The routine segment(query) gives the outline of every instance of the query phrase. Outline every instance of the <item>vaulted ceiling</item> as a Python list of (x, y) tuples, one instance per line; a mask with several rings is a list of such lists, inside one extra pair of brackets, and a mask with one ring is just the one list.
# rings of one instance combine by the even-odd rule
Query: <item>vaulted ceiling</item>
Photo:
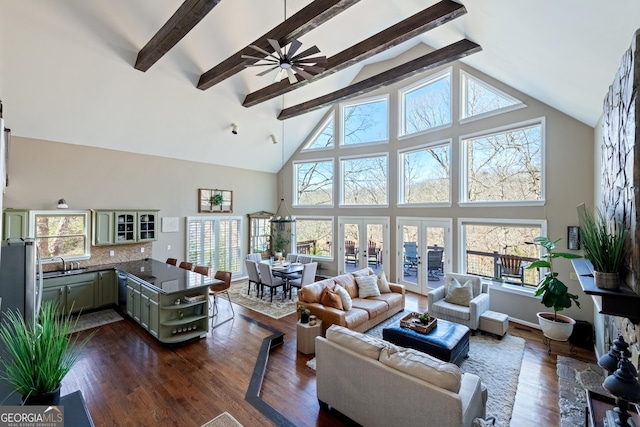
[[(527, 2), (507, 0), (461, 1), (467, 13), (440, 19), (447, 21), (394, 40), (401, 28), (384, 31), (439, 3), (435, 0), (335, 0), (335, 10), (328, 8), (310, 23), (288, 30), (303, 43), (303, 49), (315, 44), (329, 60), (326, 77), (296, 84), (292, 92), (287, 81), (272, 85), (272, 75), (257, 77), (258, 69), (241, 66), (223, 76), (219, 68), (251, 44), (286, 27), (284, 0), (111, 0), (107, 2), (94, 0), (0, 0), (0, 98), (3, 102), (5, 120), (13, 135), (274, 172), (282, 165), (282, 146), (271, 144), (271, 133), (284, 143), (286, 157), (293, 153), (327, 110), (326, 101), (331, 94), (344, 94), (363, 67), (391, 59), (422, 42), (441, 51), (464, 39), (481, 46), (460, 56), (463, 62), (593, 127), (600, 116), (603, 97), (634, 31), (640, 27), (640, 1), (618, 0), (614, 3), (597, 0), (575, 0)], [(144, 48), (171, 18), (178, 23), (177, 29), (164, 32), (175, 44), (160, 45), (160, 54), (146, 55)], [(287, 19), (314, 7), (310, 0), (286, 0)], [(189, 14), (203, 18), (191, 30), (181, 27), (180, 16), (171, 17), (182, 8), (188, 23)], [(351, 89), (362, 94), (363, 87), (397, 77), (402, 70), (387, 70), (382, 77)], [(300, 112), (300, 105), (313, 105), (313, 112)], [(231, 123), (238, 123), (238, 135), (231, 134)], [(385, 42), (390, 49), (375, 48)], [(264, 96), (274, 90), (275, 97)]]

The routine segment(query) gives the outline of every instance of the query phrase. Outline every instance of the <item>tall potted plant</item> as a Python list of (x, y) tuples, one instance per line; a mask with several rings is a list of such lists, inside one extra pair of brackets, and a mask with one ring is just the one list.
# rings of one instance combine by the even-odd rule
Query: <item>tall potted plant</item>
[(290, 240), (286, 230), (279, 230), (275, 232), (273, 242), (275, 254), (274, 255), (279, 258), (283, 256), (283, 253), (287, 245), (289, 244)]
[(25, 405), (55, 405), (59, 404), (61, 382), (78, 359), (81, 351), (94, 334), (90, 334), (80, 341), (78, 335), (70, 335), (78, 320), (69, 314), (60, 315), (57, 304), (51, 301), (44, 301), (36, 323), (26, 321), (20, 313), (9, 311), (5, 313), (5, 320), (0, 327), (0, 337), (5, 343), (7, 355), (1, 361), (3, 371), (0, 378), (12, 386), (14, 391), (21, 394)]
[(626, 256), (626, 230), (622, 224), (608, 221), (601, 211), (597, 210), (595, 215), (585, 210), (580, 219), (581, 233), (581, 242), (585, 256), (594, 266), (594, 280), (597, 287), (605, 289), (617, 289), (619, 285), (619, 274)]
[(533, 241), (547, 251), (540, 259), (532, 263), (526, 267), (527, 269), (540, 268), (546, 268), (547, 271), (540, 281), (536, 290), (535, 296), (542, 296), (541, 304), (549, 308), (553, 308), (553, 313), (545, 312), (541, 312), (537, 313), (539, 324), (545, 336), (551, 339), (559, 341), (566, 341), (570, 336), (573, 330), (575, 324), (575, 320), (565, 315), (558, 314), (558, 312), (570, 307), (574, 302), (579, 309), (580, 307), (577, 295), (568, 292), (568, 287), (558, 278), (558, 274), (554, 269), (553, 261), (557, 258), (574, 259), (581, 257), (575, 254), (560, 252), (555, 252), (556, 244), (560, 239), (552, 241), (546, 237), (538, 237)]

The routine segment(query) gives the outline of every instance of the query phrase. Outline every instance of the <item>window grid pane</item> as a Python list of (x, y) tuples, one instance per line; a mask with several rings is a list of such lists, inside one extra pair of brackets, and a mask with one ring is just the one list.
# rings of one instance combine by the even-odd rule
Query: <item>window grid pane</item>
[(348, 205), (383, 205), (387, 204), (387, 156), (377, 156), (376, 157), (349, 159), (342, 160), (343, 182), (343, 204)]
[(412, 204), (446, 202), (450, 202), (450, 144), (426, 148), (408, 152), (401, 153), (403, 180), (402, 196), (401, 203), (406, 204)]
[(402, 93), (402, 98), (404, 115), (403, 130), (402, 134), (407, 135), (430, 129), (448, 124), (452, 122), (451, 103), (451, 75), (448, 73), (440, 77), (414, 89)]
[(328, 161), (321, 161), (301, 163), (296, 163), (294, 167), (297, 179), (296, 182), (297, 187), (296, 192), (297, 197), (296, 204), (301, 205), (333, 205), (333, 161)]
[(343, 107), (343, 145), (349, 145), (362, 144), (374, 142), (385, 141), (388, 139), (388, 101), (384, 99), (353, 105)]
[(57, 256), (71, 258), (88, 256), (88, 215), (84, 214), (57, 214), (55, 215), (35, 215), (35, 231), (36, 243), (42, 259), (50, 259)]
[(299, 253), (330, 257), (332, 256), (333, 228), (333, 221), (329, 219), (304, 219), (298, 218), (296, 221), (296, 252)]

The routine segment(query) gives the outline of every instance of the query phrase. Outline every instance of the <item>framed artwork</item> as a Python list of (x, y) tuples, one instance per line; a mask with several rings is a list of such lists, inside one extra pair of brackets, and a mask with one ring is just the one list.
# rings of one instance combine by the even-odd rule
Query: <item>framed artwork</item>
[(232, 191), (228, 190), (210, 189), (198, 189), (198, 213), (232, 213)]

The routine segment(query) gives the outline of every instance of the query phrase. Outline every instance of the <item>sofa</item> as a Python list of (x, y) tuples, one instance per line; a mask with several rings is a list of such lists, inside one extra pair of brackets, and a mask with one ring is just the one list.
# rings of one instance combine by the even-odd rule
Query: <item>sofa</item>
[[(331, 325), (336, 324), (362, 333), (404, 309), (405, 303), (405, 286), (387, 282), (383, 272), (376, 276), (371, 268), (366, 268), (357, 271), (322, 280), (303, 286), (298, 293), (298, 304), (307, 307), (311, 314), (322, 320), (322, 336)], [(378, 291), (378, 295), (364, 297), (362, 288), (357, 281), (362, 281), (364, 276), (370, 276), (369, 280), (375, 278)], [(342, 295), (339, 302), (334, 292), (341, 288)], [(351, 302), (349, 307), (345, 298)], [(344, 294), (344, 290), (348, 295), (348, 299)], [(332, 300), (334, 304), (327, 301)]]
[(405, 426), (470, 427), (475, 418), (485, 418), (487, 391), (478, 376), (470, 373), (462, 373), (459, 367), (451, 363), (441, 361), (417, 350), (407, 349), (333, 324), (326, 332), (326, 337), (316, 337), (316, 379), (317, 397), (322, 408), (330, 406), (361, 425), (371, 427)]

